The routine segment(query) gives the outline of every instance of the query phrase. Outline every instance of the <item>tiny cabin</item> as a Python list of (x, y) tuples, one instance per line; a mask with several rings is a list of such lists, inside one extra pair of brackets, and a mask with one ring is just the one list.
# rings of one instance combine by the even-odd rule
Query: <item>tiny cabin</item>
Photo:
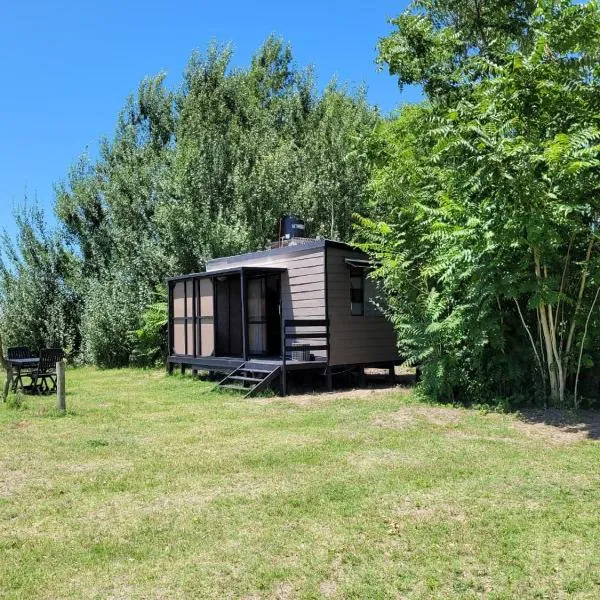
[(279, 239), (271, 249), (208, 261), (205, 272), (172, 277), (168, 281), (169, 313), (168, 368), (171, 373), (175, 366), (224, 374), (222, 386), (245, 390), (250, 396), (278, 380), (282, 393), (286, 394), (288, 373), (300, 370), (325, 376), (330, 389), (336, 374), (356, 368), (362, 374), (364, 367), (383, 367), (391, 370), (399, 361), (394, 328), (373, 303), (375, 292), (372, 280), (367, 277), (370, 265), (366, 255), (346, 243), (304, 238), (297, 234), (305, 228), (300, 220), (288, 217), (282, 221)]

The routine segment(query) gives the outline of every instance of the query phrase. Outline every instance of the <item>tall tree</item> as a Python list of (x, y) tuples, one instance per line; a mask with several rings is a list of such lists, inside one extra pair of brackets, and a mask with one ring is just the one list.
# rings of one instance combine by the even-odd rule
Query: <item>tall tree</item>
[[(379, 273), (393, 299), (390, 309), (406, 351), (413, 360), (425, 362), (426, 384), (439, 395), (481, 400), (506, 395), (547, 394), (556, 405), (572, 400), (580, 375), (593, 373), (593, 361), (599, 359), (596, 337), (600, 326), (596, 292), (600, 283), (596, 225), (600, 219), (598, 99), (599, 95), (600, 12), (596, 3), (580, 5), (565, 1), (541, 1), (534, 6), (518, 3), (488, 2), (484, 14), (479, 3), (420, 2), (396, 21), (398, 29), (381, 44), (382, 56), (403, 83), (421, 82), (429, 97), (422, 106), (405, 110), (397, 122), (383, 126), (372, 150), (379, 161), (373, 184), (381, 221), (363, 221), (363, 234), (369, 248), (383, 262)], [(410, 49), (420, 48), (422, 61), (411, 62)], [(414, 29), (427, 31), (420, 39)]]
[(331, 83), (321, 95), (315, 87), (311, 70), (296, 67), (290, 47), (275, 37), (269, 37), (246, 68), (232, 68), (232, 49), (212, 44), (205, 54), (192, 55), (180, 88), (173, 92), (166, 88), (163, 75), (144, 80), (121, 112), (113, 138), (102, 140), (100, 155), (96, 162), (84, 157), (71, 171), (66, 181), (57, 186), (56, 212), (63, 225), (67, 241), (81, 258), (85, 305), (82, 328), (86, 358), (103, 365), (125, 364), (132, 355), (153, 355), (135, 351), (132, 330), (139, 329), (143, 305), (151, 301), (155, 289), (167, 275), (201, 270), (209, 258), (264, 248), (275, 236), (280, 214), (293, 211), (306, 218), (311, 235), (350, 238), (353, 211), (364, 209), (369, 169), (363, 144), (378, 120), (377, 112), (367, 105), (363, 92), (354, 94)]
[(45, 347), (62, 347), (70, 358), (78, 353), (80, 345), (80, 321), (81, 297), (76, 286), (80, 275), (79, 260), (63, 246), (58, 233), (47, 230), (43, 213), (37, 206), (30, 207), (24, 206), (15, 215), (17, 234), (15, 242), (4, 231), (0, 251), (0, 332), (6, 345), (27, 345), (34, 350)]

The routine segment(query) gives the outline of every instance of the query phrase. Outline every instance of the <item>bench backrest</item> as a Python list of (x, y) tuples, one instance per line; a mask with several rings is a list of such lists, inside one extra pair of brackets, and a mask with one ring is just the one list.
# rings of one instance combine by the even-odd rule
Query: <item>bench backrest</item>
[(56, 363), (63, 359), (64, 353), (61, 348), (45, 348), (40, 351), (39, 369), (43, 372), (54, 370), (56, 366)]
[(20, 347), (9, 347), (7, 351), (7, 356), (9, 360), (14, 359), (18, 359), (29, 358), (33, 355), (30, 350), (27, 346), (22, 346)]

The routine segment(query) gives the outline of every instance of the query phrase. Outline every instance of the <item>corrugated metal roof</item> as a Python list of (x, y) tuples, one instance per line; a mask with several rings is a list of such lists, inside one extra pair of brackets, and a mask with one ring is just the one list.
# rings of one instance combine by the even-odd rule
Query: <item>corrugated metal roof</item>
[(226, 264), (229, 262), (238, 262), (242, 259), (246, 259), (250, 260), (273, 256), (279, 256), (289, 254), (300, 253), (309, 250), (328, 247), (336, 247), (356, 251), (357, 249), (349, 244), (332, 240), (318, 239), (304, 241), (300, 244), (290, 245), (279, 248), (270, 249), (237, 255), (212, 259), (207, 262), (207, 267), (211, 267), (222, 264)]

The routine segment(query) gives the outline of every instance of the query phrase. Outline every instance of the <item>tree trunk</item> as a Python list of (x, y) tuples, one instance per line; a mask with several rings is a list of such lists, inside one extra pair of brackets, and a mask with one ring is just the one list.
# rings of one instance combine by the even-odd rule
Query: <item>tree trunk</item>
[[(562, 385), (559, 366), (560, 362), (560, 357), (556, 345), (555, 335), (556, 331), (551, 325), (552, 319), (547, 316), (552, 314), (552, 309), (550, 305), (542, 304), (538, 307), (538, 313), (546, 352), (548, 373), (550, 388), (550, 396), (553, 403), (562, 403), (564, 396), (564, 386)], [(540, 258), (538, 248), (533, 248), (535, 272), (537, 279), (541, 286), (542, 280), (542, 272)]]

